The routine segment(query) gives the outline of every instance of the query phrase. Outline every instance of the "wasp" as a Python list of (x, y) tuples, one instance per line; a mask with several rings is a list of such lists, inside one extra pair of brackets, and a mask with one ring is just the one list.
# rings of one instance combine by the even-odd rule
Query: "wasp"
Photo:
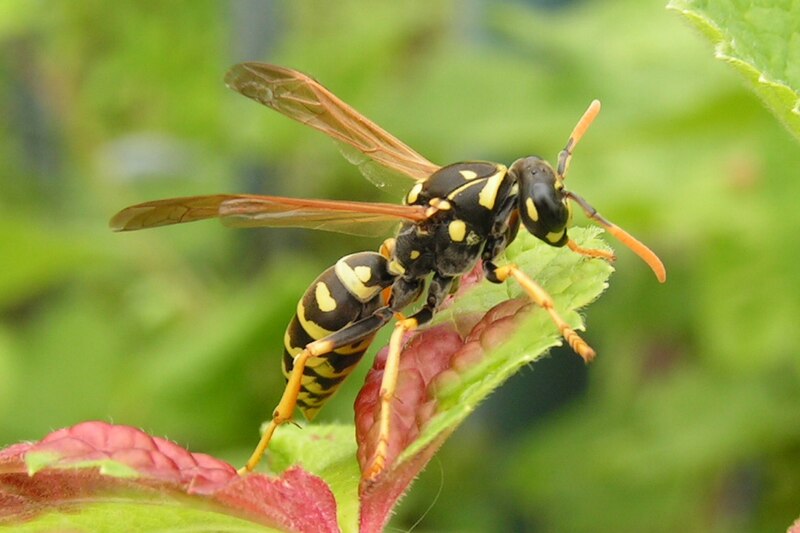
[[(380, 392), (377, 449), (362, 475), (369, 481), (385, 470), (390, 432), (390, 404), (395, 390), (404, 335), (429, 322), (459, 279), (481, 262), (487, 280), (496, 284), (514, 278), (534, 303), (545, 310), (571, 348), (588, 363), (596, 352), (560, 317), (548, 292), (513, 264), (498, 266), (495, 262), (516, 236), (521, 226), (550, 246), (567, 248), (586, 257), (613, 260), (613, 255), (605, 251), (580, 248), (567, 234), (572, 202), (645, 261), (661, 283), (667, 278), (664, 265), (652, 250), (601, 215), (583, 198), (563, 185), (574, 149), (601, 109), (599, 101), (593, 101), (574, 128), (554, 167), (537, 156), (522, 157), (508, 166), (495, 162), (467, 161), (441, 167), (434, 164), (343, 102), (313, 78), (294, 70), (269, 64), (249, 62), (236, 65), (226, 74), (225, 83), (235, 91), (331, 137), (360, 157), (351, 158), (367, 177), (375, 177), (381, 170), (407, 177), (408, 191), (402, 204), (305, 199), (243, 194), (217, 194), (150, 201), (122, 209), (109, 223), (118, 232), (216, 218), (233, 227), (288, 226), (370, 235), (390, 225), (400, 225), (393, 238), (386, 239), (379, 252), (360, 252), (343, 257), (323, 273), (307, 288), (284, 336), (283, 372), (288, 383), (255, 450), (240, 473), (252, 472), (262, 458), (277, 427), (291, 420), (297, 407), (310, 421), (361, 359), (377, 332), (396, 317)], [(421, 308), (406, 318), (400, 312), (421, 299)]]

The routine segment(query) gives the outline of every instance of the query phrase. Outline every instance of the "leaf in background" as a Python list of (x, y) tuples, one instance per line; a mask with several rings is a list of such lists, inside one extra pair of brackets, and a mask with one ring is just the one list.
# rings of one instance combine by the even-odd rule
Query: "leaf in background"
[[(800, 421), (800, 387), (792, 373), (770, 374), (768, 379), (761, 379), (755, 374), (720, 372), (711, 379), (700, 369), (682, 368), (650, 387), (637, 389), (634, 397), (608, 398), (593, 393), (584, 401), (593, 408), (586, 416), (578, 410), (553, 419), (529, 434), (507, 458), (500, 477), (508, 482), (506, 494), (525, 510), (525, 523), (558, 524), (557, 531), (709, 531), (709, 518), (705, 513), (725, 492), (726, 477), (734, 473), (764, 459), (764, 449), (783, 455), (784, 443), (797, 438)], [(719, 527), (715, 531), (783, 531), (798, 511), (796, 491), (789, 491), (786, 504), (774, 522), (742, 520), (742, 527)], [(734, 500), (744, 518), (752, 509), (743, 500)], [(733, 485), (734, 492), (753, 485), (747, 483)], [(645, 446), (648, 441), (659, 442), (659, 446)], [(610, 514), (609, 509), (621, 510)]]
[(797, 36), (800, 31), (800, 1), (790, 0), (779, 2), (772, 0), (760, 0), (745, 2), (736, 2), (732, 0), (671, 0), (667, 7), (679, 12), (698, 28), (715, 44), (715, 57), (731, 64), (744, 75), (753, 89), (773, 112), (796, 137), (800, 139), (800, 47)]
[(17, 531), (36, 530), (115, 531), (124, 523), (127, 530), (145, 530), (177, 528), (235, 531), (271, 531), (275, 528), (296, 531), (338, 531), (335, 500), (324, 481), (299, 468), (292, 468), (278, 478), (256, 474), (240, 477), (231, 465), (204, 454), (194, 454), (167, 440), (150, 436), (135, 428), (98, 422), (86, 422), (50, 434), (38, 443), (14, 445), (0, 452), (0, 528)]
[(32, 297), (76, 274), (87, 270), (87, 264), (97, 263), (107, 258), (101, 245), (83, 237), (72, 235), (62, 228), (56, 230), (27, 222), (23, 217), (4, 213), (0, 220), (0, 256), (3, 260), (4, 273), (0, 280), (0, 308), (13, 305)]
[[(401, 357), (397, 388), (392, 406), (392, 423), (387, 461), (388, 468), (373, 481), (364, 483), (361, 488), (361, 531), (378, 531), (384, 526), (395, 503), (445, 440), (482, 400), (521, 367), (541, 357), (547, 349), (563, 341), (546, 313), (535, 307), (514, 283), (501, 284), (479, 283), (466, 279), (455, 296), (450, 307), (442, 311), (432, 327), (418, 333), (406, 346)], [(597, 298), (607, 286), (612, 267), (603, 261), (594, 260), (553, 248), (526, 234), (519, 236), (505, 256), (544, 286), (555, 299), (557, 309), (574, 328), (582, 330), (582, 321), (576, 310)], [(356, 427), (359, 446), (358, 456), (362, 469), (370, 462), (376, 444), (378, 398), (386, 355), (385, 348), (379, 355), (356, 402)], [(599, 229), (572, 229), (571, 234), (583, 247), (608, 249), (598, 238)]]

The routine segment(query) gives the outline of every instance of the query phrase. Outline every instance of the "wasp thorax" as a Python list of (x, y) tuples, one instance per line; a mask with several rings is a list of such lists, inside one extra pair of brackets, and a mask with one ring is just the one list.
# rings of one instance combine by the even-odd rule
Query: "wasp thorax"
[(555, 246), (563, 246), (568, 240), (566, 233), (566, 227), (570, 217), (570, 208), (563, 190), (563, 183), (549, 163), (535, 156), (530, 156), (516, 161), (509, 170), (519, 185), (519, 211), (521, 220), (530, 233), (549, 244)]

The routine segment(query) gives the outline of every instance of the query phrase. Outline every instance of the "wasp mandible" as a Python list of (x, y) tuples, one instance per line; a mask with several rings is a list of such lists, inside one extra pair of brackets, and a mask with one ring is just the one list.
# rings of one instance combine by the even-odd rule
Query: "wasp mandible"
[[(430, 321), (457, 281), (481, 262), (488, 281), (499, 284), (513, 277), (534, 303), (546, 310), (570, 347), (588, 363), (596, 352), (561, 318), (546, 290), (514, 265), (496, 266), (495, 261), (516, 236), (521, 226), (547, 244), (594, 258), (614, 259), (609, 252), (582, 248), (567, 236), (572, 202), (645, 261), (661, 283), (667, 278), (663, 263), (648, 247), (599, 214), (586, 200), (563, 186), (573, 151), (601, 108), (598, 100), (593, 101), (574, 128), (554, 167), (536, 156), (522, 157), (509, 166), (493, 162), (467, 161), (441, 167), (429, 161), (338, 98), (314, 79), (296, 70), (262, 63), (241, 63), (226, 73), (225, 84), (239, 93), (319, 131), (365, 156), (357, 162), (367, 176), (372, 174), (376, 166), (409, 178), (409, 189), (402, 205), (365, 202), (305, 199), (243, 194), (221, 194), (150, 201), (126, 208), (113, 217), (109, 225), (116, 231), (134, 230), (219, 217), (226, 225), (239, 227), (288, 226), (370, 235), (390, 224), (401, 224), (393, 238), (385, 240), (380, 252), (360, 252), (343, 257), (313, 282), (298, 304), (297, 311), (286, 331), (283, 369), (288, 383), (262, 438), (240, 473), (252, 472), (262, 457), (276, 428), (291, 419), (297, 406), (310, 421), (361, 359), (377, 332), (397, 315), (380, 391), (379, 430), (376, 452), (362, 475), (371, 481), (385, 469), (390, 431), (390, 412), (404, 334)], [(401, 311), (424, 296), (421, 308), (409, 317), (402, 317)]]

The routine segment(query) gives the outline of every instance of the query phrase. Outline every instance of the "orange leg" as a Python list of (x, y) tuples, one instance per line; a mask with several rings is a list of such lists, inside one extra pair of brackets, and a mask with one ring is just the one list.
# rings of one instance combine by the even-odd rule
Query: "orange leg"
[(301, 387), (301, 382), (306, 364), (309, 358), (329, 353), (333, 349), (331, 341), (317, 341), (310, 344), (294, 358), (293, 368), (280, 401), (273, 413), (273, 417), (263, 434), (257, 446), (244, 466), (237, 471), (242, 475), (253, 471), (262, 459), (276, 429), (284, 423), (291, 421)]
[(390, 431), (391, 409), (391, 403), (395, 394), (399, 371), (399, 364), (403, 338), (407, 332), (412, 331), (418, 326), (418, 322), (413, 318), (398, 321), (390, 339), (389, 350), (384, 369), (379, 396), (379, 402), (378, 421), (379, 427), (376, 447), (370, 460), (362, 475), (363, 480), (368, 482), (373, 480), (385, 469), (388, 452)]
[(285, 390), (279, 403), (273, 413), (273, 417), (263, 434), (258, 445), (244, 467), (239, 470), (240, 475), (249, 472), (257, 466), (264, 454), (274, 433), (278, 426), (291, 420), (302, 385), (303, 372), (309, 359), (324, 356), (337, 349), (369, 338), (392, 319), (393, 315), (391, 309), (384, 307), (377, 310), (371, 315), (350, 324), (342, 329), (331, 334), (324, 338), (309, 343), (304, 350), (295, 356), (292, 370), (289, 376)]
[(507, 265), (496, 268), (495, 274), (499, 281), (504, 281), (512, 276), (522, 287), (535, 304), (547, 311), (562, 335), (572, 349), (588, 363), (595, 357), (596, 353), (564, 320), (555, 309), (552, 297), (537, 283), (514, 265)]
[(610, 261), (614, 261), (616, 258), (614, 253), (604, 250), (582, 248), (574, 240), (570, 239), (567, 243), (568, 248), (574, 252), (591, 258), (601, 258)]

